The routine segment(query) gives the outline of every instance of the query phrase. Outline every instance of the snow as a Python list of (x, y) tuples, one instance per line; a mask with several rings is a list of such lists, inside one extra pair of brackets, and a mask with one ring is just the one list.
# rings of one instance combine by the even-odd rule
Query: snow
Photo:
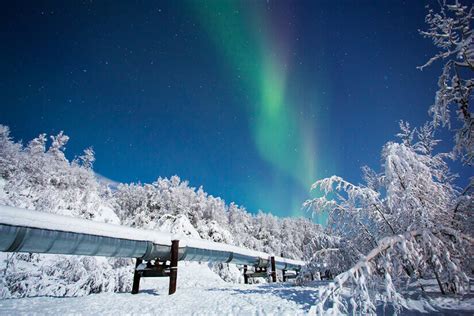
[(37, 314), (79, 314), (102, 315), (142, 314), (187, 315), (193, 314), (204, 315), (259, 315), (273, 314), (284, 315), (304, 315), (309, 309), (311, 304), (317, 296), (317, 292), (307, 287), (297, 287), (290, 284), (263, 284), (255, 285), (233, 284), (226, 283), (210, 270), (207, 264), (179, 262), (177, 293), (171, 296), (167, 295), (169, 278), (142, 278), (140, 288), (140, 294), (132, 295), (128, 293), (105, 293), (73, 298), (41, 297), (21, 299), (0, 300), (0, 315)]
[(162, 232), (170, 233), (176, 238), (181, 239), (178, 235), (195, 238), (200, 238), (199, 232), (194, 228), (187, 217), (181, 214), (176, 216), (169, 215), (165, 215), (159, 219), (157, 223), (152, 222), (157, 229)]
[[(0, 300), (0, 315), (36, 314), (47, 315), (76, 314), (101, 315), (145, 314), (176, 315), (305, 315), (314, 311), (310, 308), (318, 298), (318, 288), (326, 284), (325, 281), (314, 282), (305, 286), (295, 286), (292, 282), (264, 284), (231, 284), (224, 281), (211, 271), (208, 265), (194, 262), (179, 262), (177, 292), (171, 296), (167, 295), (169, 278), (141, 278), (140, 293), (134, 296), (129, 293), (108, 293), (94, 294), (82, 297), (41, 297)], [(452, 298), (441, 298), (432, 302), (435, 308), (422, 301), (413, 299), (408, 301), (410, 310), (403, 310), (402, 315), (426, 315), (426, 313), (437, 315), (471, 315), (474, 308), (474, 297), (460, 302)], [(380, 304), (377, 309), (377, 314), (383, 315), (383, 308)], [(391, 314), (387, 308), (386, 314)]]
[(6, 196), (6, 194), (4, 190), (4, 187), (6, 183), (5, 178), (4, 180), (1, 176), (0, 179), (0, 199), (4, 199)]

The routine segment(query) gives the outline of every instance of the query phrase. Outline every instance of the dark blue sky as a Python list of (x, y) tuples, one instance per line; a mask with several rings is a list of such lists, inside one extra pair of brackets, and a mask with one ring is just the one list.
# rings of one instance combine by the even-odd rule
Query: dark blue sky
[[(245, 205), (250, 211), (265, 210), (281, 216), (298, 214), (298, 207), (308, 196), (309, 188), (299, 175), (295, 175), (306, 160), (298, 156), (302, 146), (311, 142), (307, 156), (316, 159), (310, 177), (322, 177), (338, 174), (354, 182), (360, 181), (360, 166), (366, 164), (378, 169), (381, 148), (397, 131), (400, 118), (418, 126), (428, 119), (427, 108), (433, 101), (440, 64), (421, 72), (416, 69), (434, 52), (431, 42), (418, 35), (417, 29), (424, 28), (425, 4), (420, 1), (273, 1), (265, 2), (247, 1), (221, 6), (215, 2), (149, 1), (18, 1), (3, 4), (0, 21), (0, 70), (0, 123), (9, 125), (15, 138), (27, 141), (40, 133), (56, 133), (62, 130), (71, 137), (66, 153), (72, 157), (91, 145), (96, 152), (95, 171), (120, 182), (153, 182), (158, 176), (167, 177), (176, 174), (216, 196)], [(260, 124), (260, 112), (252, 110), (260, 91), (254, 82), (270, 82), (270, 95), (280, 94), (284, 86), (284, 107), (293, 114), (283, 122), (291, 137), (304, 139), (303, 145), (296, 143), (293, 155), (284, 161), (266, 154), (280, 138), (271, 136), (278, 128)], [(240, 70), (247, 56), (260, 56), (255, 60), (251, 59), (248, 73)], [(283, 143), (275, 156), (286, 156), (287, 147)], [(276, 60), (269, 71), (264, 66), (268, 58)], [(217, 18), (232, 13), (231, 22)]]

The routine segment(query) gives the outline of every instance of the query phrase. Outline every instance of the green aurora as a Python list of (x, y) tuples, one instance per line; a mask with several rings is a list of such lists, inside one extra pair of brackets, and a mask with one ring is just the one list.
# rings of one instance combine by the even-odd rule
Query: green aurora
[[(289, 43), (266, 12), (264, 7), (256, 4), (252, 10), (240, 8), (237, 3), (229, 1), (216, 1), (207, 3), (207, 6), (197, 5), (193, 6), (202, 25), (206, 30), (218, 50), (225, 58), (237, 77), (240, 78), (244, 89), (249, 92), (250, 100), (246, 106), (250, 116), (254, 118), (251, 126), (254, 143), (262, 159), (271, 164), (277, 171), (287, 175), (307, 191), (316, 178), (316, 151), (313, 127), (309, 119), (303, 119), (297, 114), (298, 106), (296, 101), (289, 98), (287, 92), (287, 78), (288, 70), (287, 57), (290, 48), (284, 44)], [(302, 199), (294, 199), (291, 215), (301, 215)]]

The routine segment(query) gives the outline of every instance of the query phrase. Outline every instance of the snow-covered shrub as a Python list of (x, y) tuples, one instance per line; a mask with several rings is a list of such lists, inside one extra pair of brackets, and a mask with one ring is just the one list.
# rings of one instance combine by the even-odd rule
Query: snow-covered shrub
[[(437, 231), (428, 230), (418, 231), (411, 231), (401, 235), (385, 237), (378, 242), (378, 247), (372, 250), (356, 264), (348, 270), (336, 276), (334, 282), (320, 292), (319, 299), (316, 306), (316, 312), (322, 315), (329, 304), (335, 313), (347, 313), (349, 308), (367, 314), (375, 314), (377, 300), (382, 300), (385, 304), (390, 303), (398, 312), (406, 303), (401, 288), (405, 288), (412, 283), (424, 291), (423, 287), (419, 281), (422, 277), (427, 277), (430, 272), (434, 275), (443, 293), (448, 290), (460, 294), (469, 293), (469, 280), (466, 273), (462, 271), (459, 261), (451, 257), (451, 254), (457, 252), (451, 245), (446, 244), (446, 236), (456, 239), (457, 246), (465, 256), (469, 254), (464, 251), (472, 244), (472, 239), (466, 236), (452, 235), (453, 231), (441, 229)], [(345, 289), (349, 290), (343, 295), (351, 298), (348, 303), (342, 296)]]
[(95, 293), (130, 289), (129, 280), (124, 281), (123, 277), (117, 271), (121, 272), (122, 269), (128, 270), (127, 273), (132, 274), (131, 269), (127, 269), (125, 265), (117, 267), (112, 266), (107, 258), (66, 256), (29, 254), (19, 254), (17, 255), (9, 255), (8, 261), (8, 269), (2, 272), (4, 276), (3, 284), (5, 292), (3, 298), (14, 297), (42, 296), (46, 295), (51, 296), (80, 296)]
[(170, 233), (177, 236), (182, 236), (192, 238), (200, 238), (200, 234), (198, 232), (191, 224), (189, 220), (186, 216), (182, 215), (172, 216), (174, 215), (163, 215), (156, 223), (156, 229), (161, 230), (159, 231)]
[(209, 265), (212, 271), (213, 271), (221, 277), (224, 281), (232, 283), (244, 283), (243, 273), (235, 264), (221, 263), (210, 263)]

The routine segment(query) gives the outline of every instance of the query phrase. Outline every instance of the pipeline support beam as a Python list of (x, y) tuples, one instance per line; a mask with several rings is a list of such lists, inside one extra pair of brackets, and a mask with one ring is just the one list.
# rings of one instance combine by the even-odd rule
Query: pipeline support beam
[(139, 265), (142, 263), (142, 259), (138, 258), (136, 258), (136, 263), (134, 271), (133, 285), (132, 288), (132, 294), (137, 294), (139, 291), (140, 277), (141, 277), (139, 272), (138, 269)]
[(271, 275), (272, 281), (273, 283), (277, 282), (276, 269), (275, 258), (273, 255), (271, 258)]
[(249, 278), (247, 274), (247, 265), (244, 265), (243, 273), (244, 279), (244, 284), (248, 284), (248, 278)]
[(179, 240), (172, 240), (171, 252), (170, 269), (169, 295), (175, 294), (176, 290), (177, 279), (178, 265), (178, 256), (179, 244)]

